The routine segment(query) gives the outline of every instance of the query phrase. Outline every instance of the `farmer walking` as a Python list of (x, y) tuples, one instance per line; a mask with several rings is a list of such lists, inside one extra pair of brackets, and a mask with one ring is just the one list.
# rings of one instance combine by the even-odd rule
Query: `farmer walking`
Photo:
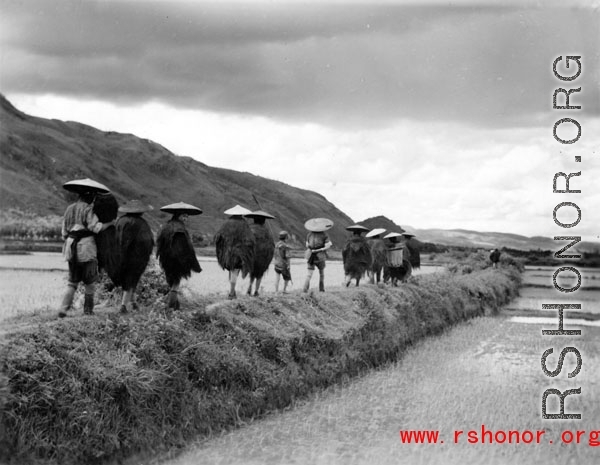
[(135, 311), (138, 307), (135, 298), (135, 292), (140, 279), (148, 264), (154, 245), (154, 238), (150, 227), (142, 215), (146, 212), (152, 211), (154, 207), (145, 204), (138, 200), (132, 200), (119, 208), (119, 212), (124, 213), (115, 224), (118, 253), (118, 271), (113, 281), (116, 285), (121, 286), (123, 291), (120, 313), (128, 313), (128, 306)]
[(314, 218), (309, 220), (305, 223), (305, 227), (309, 232), (306, 239), (306, 245), (307, 249), (305, 255), (308, 270), (306, 279), (304, 284), (303, 291), (308, 293), (311, 279), (315, 269), (318, 268), (319, 272), (319, 291), (324, 293), (324, 281), (325, 275), (324, 271), (327, 257), (326, 251), (333, 245), (325, 231), (329, 230), (333, 226), (333, 222), (326, 218)]
[(290, 265), (290, 259), (289, 252), (290, 248), (286, 241), (288, 237), (288, 232), (284, 230), (279, 232), (279, 240), (275, 246), (274, 259), (274, 267), (276, 275), (275, 286), (275, 292), (279, 291), (280, 278), (282, 277), (284, 281), (283, 288), (283, 293), (286, 293), (288, 284), (291, 280)]
[(408, 258), (412, 266), (413, 270), (420, 269), (420, 265), (421, 261), (420, 256), (420, 243), (415, 239), (415, 235), (407, 232), (403, 232), (402, 235), (404, 239), (404, 245), (407, 252)]
[(372, 260), (371, 251), (366, 238), (361, 235), (364, 232), (369, 232), (368, 228), (361, 225), (356, 224), (346, 227), (347, 230), (352, 232), (352, 236), (348, 238), (342, 250), (342, 254), (345, 278), (345, 284), (347, 288), (353, 278), (356, 282), (356, 286), (359, 286), (360, 280), (371, 266)]
[(371, 284), (377, 283), (379, 285), (381, 279), (381, 275), (387, 260), (387, 247), (382, 236), (387, 231), (382, 228), (376, 228), (368, 232), (365, 237), (368, 239), (368, 244), (371, 250), (372, 261), (371, 264), (371, 268), (369, 272)]
[(501, 252), (496, 248), (491, 251), (491, 252), (489, 256), (493, 268), (497, 268), (500, 260)]
[(252, 288), (254, 282), (255, 288), (254, 296), (258, 296), (261, 282), (263, 277), (269, 266), (274, 256), (274, 243), (272, 235), (270, 231), (265, 225), (266, 219), (274, 219), (274, 216), (261, 210), (245, 215), (246, 218), (252, 218), (253, 222), (249, 226), (254, 238), (254, 254), (252, 268), (250, 272), (250, 283), (247, 292), (248, 295), (252, 295)]
[(410, 254), (406, 246), (403, 233), (391, 232), (383, 238), (389, 240), (386, 262), (384, 269), (384, 283), (391, 279), (392, 286), (397, 287), (399, 282), (406, 282), (412, 274), (413, 267), (409, 259)]
[(76, 202), (68, 206), (65, 212), (62, 225), (62, 236), (64, 241), (63, 250), (63, 255), (69, 266), (67, 290), (64, 295), (58, 314), (60, 318), (65, 317), (72, 306), (75, 293), (79, 282), (83, 282), (85, 287), (84, 296), (84, 314), (89, 315), (93, 314), (94, 302), (95, 284), (98, 278), (98, 271), (97, 248), (94, 236), (114, 224), (114, 221), (101, 223), (93, 210), (93, 202), (96, 195), (100, 193), (110, 193), (109, 188), (93, 180), (87, 178), (67, 182), (62, 187), (68, 191), (76, 193), (80, 196)]
[(178, 295), (181, 279), (190, 277), (192, 271), (200, 273), (202, 270), (198, 261), (188, 232), (185, 226), (188, 216), (201, 214), (202, 210), (190, 204), (179, 202), (159, 208), (160, 210), (172, 214), (172, 218), (162, 228), (158, 235), (156, 255), (163, 270), (169, 287), (169, 293), (167, 303), (167, 308), (178, 310), (180, 306)]
[(244, 207), (237, 205), (223, 212), (229, 217), (222, 225), (215, 235), (215, 244), (217, 260), (222, 269), (228, 270), (229, 282), (230, 287), (228, 296), (229, 300), (237, 298), (235, 288), (240, 271), (243, 279), (252, 271), (254, 262), (255, 252), (255, 243), (254, 234), (243, 216), (252, 214), (252, 212)]

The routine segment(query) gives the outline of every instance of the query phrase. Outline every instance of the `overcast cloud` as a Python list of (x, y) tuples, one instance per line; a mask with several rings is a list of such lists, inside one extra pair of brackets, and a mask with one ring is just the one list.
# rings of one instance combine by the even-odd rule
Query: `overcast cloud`
[[(466, 228), (544, 235), (563, 234), (552, 222), (552, 210), (559, 197), (550, 193), (553, 172), (582, 170), (582, 204), (587, 220), (578, 228), (591, 239), (597, 239), (600, 205), (597, 182), (599, 172), (598, 149), (600, 141), (600, 18), (597, 7), (542, 8), (497, 2), (491, 7), (465, 1), (454, 7), (386, 2), (380, 6), (341, 1), (331, 5), (287, 3), (146, 2), (6, 1), (2, 1), (0, 90), (21, 110), (41, 116), (82, 121), (106, 130), (129, 132), (155, 140), (178, 154), (192, 156), (208, 164), (239, 169), (319, 191), (356, 220), (380, 214), (416, 227)], [(585, 71), (573, 87), (582, 86), (582, 93), (572, 94), (572, 103), (584, 106), (576, 113), (552, 110), (552, 90), (562, 85), (551, 73), (552, 62), (558, 55), (581, 54)], [(565, 116), (576, 116), (583, 128), (581, 140), (570, 146), (562, 146), (552, 139), (552, 123)], [(582, 155), (582, 163), (573, 163), (574, 154)]]

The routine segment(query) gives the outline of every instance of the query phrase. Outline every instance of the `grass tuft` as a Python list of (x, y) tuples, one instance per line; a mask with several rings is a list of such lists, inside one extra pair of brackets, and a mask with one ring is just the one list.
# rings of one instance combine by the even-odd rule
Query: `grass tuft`
[(406, 347), (422, 337), (435, 334), (460, 321), (494, 311), (517, 295), (521, 275), (513, 266), (460, 273), (441, 273), (418, 276), (398, 288), (369, 286), (331, 290), (325, 293), (293, 294), (223, 301), (207, 298), (186, 302), (186, 311), (165, 313), (155, 301), (160, 295), (149, 291), (144, 310), (124, 316), (113, 313), (106, 317), (74, 317), (7, 336), (7, 341), (0, 349), (0, 444), (6, 461), (57, 464), (116, 462), (136, 454), (150, 454), (182, 446), (199, 435), (207, 436), (244, 423), (266, 412), (292, 405), (297, 398), (398, 358)]

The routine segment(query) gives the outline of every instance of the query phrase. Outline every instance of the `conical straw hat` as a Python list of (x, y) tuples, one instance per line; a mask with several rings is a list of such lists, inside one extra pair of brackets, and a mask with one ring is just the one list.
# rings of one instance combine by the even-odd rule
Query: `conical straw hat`
[(385, 236), (384, 235), (384, 239), (389, 239), (393, 237), (401, 237), (403, 234), (395, 232), (391, 232)]
[(63, 188), (71, 192), (74, 192), (80, 194), (84, 192), (94, 191), (98, 192), (109, 193), (110, 191), (107, 187), (100, 183), (88, 178), (84, 178), (86, 179), (81, 179), (69, 181), (63, 184)]
[(376, 228), (367, 233), (365, 237), (370, 238), (370, 237), (374, 237), (382, 234), (387, 230), (383, 228)]
[(177, 214), (198, 215), (202, 213), (201, 209), (192, 205), (182, 202), (178, 202), (161, 207), (160, 210), (168, 213)]
[(312, 218), (307, 221), (304, 225), (306, 229), (312, 232), (323, 232), (328, 230), (332, 228), (334, 224), (332, 220), (325, 218)]
[(225, 211), (224, 214), (232, 216), (242, 216), (247, 215), (252, 213), (251, 211), (239, 205), (237, 205)]
[(349, 231), (359, 231), (364, 232), (369, 231), (368, 228), (358, 224), (357, 224), (346, 227), (345, 229)]
[(245, 215), (245, 216), (250, 218), (257, 217), (263, 217), (268, 219), (272, 219), (276, 218), (272, 215), (268, 213), (261, 210), (257, 210)]

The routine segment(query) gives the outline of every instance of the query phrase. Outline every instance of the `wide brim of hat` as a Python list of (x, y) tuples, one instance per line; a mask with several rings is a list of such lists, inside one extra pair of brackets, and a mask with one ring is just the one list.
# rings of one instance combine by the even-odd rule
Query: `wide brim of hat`
[(249, 218), (260, 217), (271, 219), (272, 219), (276, 218), (272, 215), (268, 213), (261, 210), (257, 210), (259, 211), (254, 211), (250, 213), (245, 215), (245, 216)]
[(395, 232), (391, 232), (385, 236), (384, 235), (384, 239), (388, 239), (394, 237), (401, 237), (403, 234)]
[(386, 229), (382, 228), (375, 228), (367, 233), (365, 237), (372, 237), (377, 236), (386, 232)]
[(237, 205), (225, 211), (224, 214), (232, 216), (237, 216), (239, 215), (243, 216), (251, 214), (253, 212), (248, 209), (239, 205)]
[(345, 229), (349, 231), (363, 231), (361, 232), (369, 231), (369, 229), (361, 225), (360, 225), (357, 224), (346, 227)]
[(63, 188), (71, 192), (74, 192), (79, 194), (92, 191), (96, 192), (109, 193), (110, 191), (106, 186), (98, 182), (88, 178), (84, 178), (86, 179), (81, 179), (69, 181), (63, 184)]
[(334, 224), (332, 220), (325, 218), (312, 218), (305, 222), (304, 226), (308, 231), (315, 232), (323, 232), (328, 230), (332, 228)]
[(167, 205), (160, 208), (160, 210), (168, 213), (175, 214), (200, 215), (203, 211), (199, 208), (194, 206), (183, 202), (179, 202), (173, 204)]
[(150, 211), (154, 209), (152, 205), (145, 204), (138, 200), (133, 200), (119, 207), (118, 211), (122, 213), (144, 213)]

